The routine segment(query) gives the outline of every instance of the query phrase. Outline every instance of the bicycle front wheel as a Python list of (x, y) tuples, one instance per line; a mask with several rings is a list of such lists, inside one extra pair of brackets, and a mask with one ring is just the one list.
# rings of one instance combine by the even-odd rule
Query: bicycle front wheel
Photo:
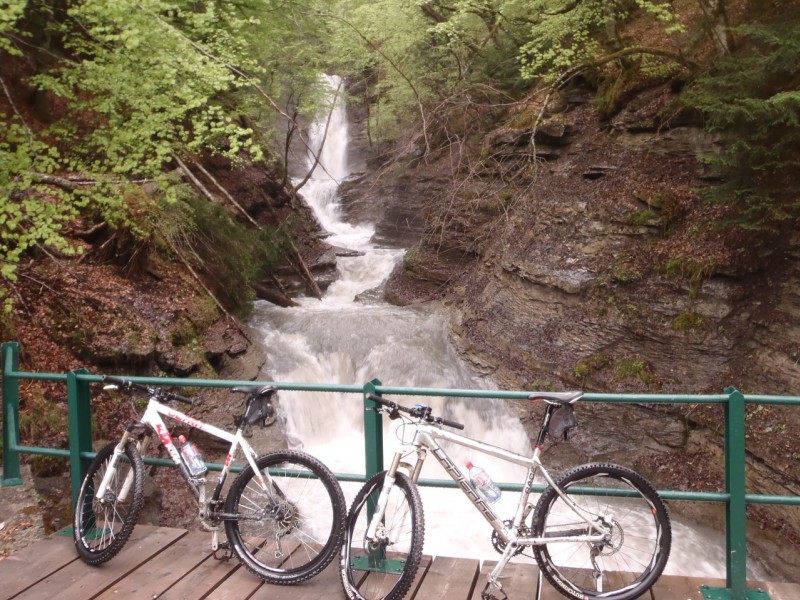
[(654, 585), (667, 563), (671, 545), (671, 527), (667, 508), (650, 483), (629, 468), (610, 464), (590, 464), (580, 466), (566, 473), (555, 482), (566, 494), (574, 508), (550, 486), (545, 490), (537, 503), (532, 522), (533, 536), (542, 538), (584, 536), (595, 533), (587, 521), (611, 532), (607, 538), (599, 542), (561, 541), (534, 547), (534, 554), (543, 574), (552, 585), (568, 598), (600, 598), (611, 600), (632, 600), (639, 597)]
[(143, 502), (144, 465), (141, 456), (135, 444), (131, 442), (126, 445), (125, 454), (117, 464), (106, 491), (102, 498), (96, 498), (96, 492), (111, 464), (117, 442), (112, 442), (100, 450), (90, 465), (79, 492), (73, 522), (73, 537), (79, 556), (89, 565), (99, 565), (111, 559), (122, 549), (133, 529)]
[[(225, 523), (226, 533), (233, 550), (248, 570), (265, 581), (277, 584), (292, 584), (307, 580), (322, 571), (333, 559), (341, 546), (346, 515), (346, 506), (341, 488), (334, 474), (317, 459), (303, 452), (287, 450), (263, 455), (254, 460), (260, 472), (256, 473), (248, 465), (234, 481), (226, 500), (225, 511), (229, 515)], [(260, 478), (266, 483), (267, 490), (258, 482)]]
[(366, 540), (367, 530), (375, 510), (386, 475), (385, 470), (369, 479), (358, 493), (348, 514), (346, 535), (342, 551), (340, 571), (344, 590), (350, 600), (399, 600), (407, 593), (416, 575), (421, 559), (424, 534), (424, 519), (422, 505), (418, 490), (405, 474), (397, 473), (395, 483), (389, 491), (388, 503), (382, 520), (373, 540)]

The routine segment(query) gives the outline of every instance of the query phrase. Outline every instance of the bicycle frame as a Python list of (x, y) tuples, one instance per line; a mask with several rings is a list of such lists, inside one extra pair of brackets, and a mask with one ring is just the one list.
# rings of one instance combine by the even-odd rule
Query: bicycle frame
[[(185, 465), (164, 421), (162, 415), (223, 440), (231, 444), (212, 496), (211, 502), (218, 501), (224, 484), (237, 451), (241, 447), (248, 463), (253, 470), (255, 478), (259, 485), (267, 494), (271, 495), (268, 486), (254, 460), (256, 453), (243, 437), (241, 426), (232, 434), (220, 428), (193, 418), (177, 410), (159, 402), (151, 397), (140, 422), (127, 427), (123, 436), (116, 448), (109, 468), (95, 494), (99, 500), (103, 498), (110, 482), (115, 473), (117, 464), (125, 452), (125, 448), (134, 430), (144, 427), (146, 431), (145, 436), (137, 442), (140, 453), (144, 454), (149, 444), (152, 434), (157, 435), (159, 440), (165, 447), (171, 459), (198, 498), (201, 519), (209, 516), (205, 492), (205, 477), (196, 478), (192, 477)], [(118, 497), (124, 501), (127, 497), (133, 483), (133, 473), (129, 472)], [(213, 516), (223, 519), (236, 517), (216, 512)], [(216, 538), (211, 544), (216, 550)], [(215, 534), (217, 529), (211, 529)]]
[[(390, 490), (395, 481), (395, 476), (403, 458), (416, 453), (416, 460), (410, 475), (412, 482), (416, 484), (429, 450), (436, 459), (491, 526), (506, 545), (504, 552), (489, 577), (490, 582), (496, 585), (501, 572), (520, 546), (536, 546), (567, 541), (574, 542), (601, 542), (610, 534), (607, 529), (583, 515), (581, 510), (557, 485), (540, 460), (543, 438), (542, 433), (531, 457), (523, 455), (418, 421), (407, 421), (405, 425), (415, 427), (413, 442), (403, 444), (396, 452), (386, 475), (380, 496), (365, 537), (374, 542), (388, 504)], [(511, 526), (506, 526), (441, 447), (439, 440), (450, 442), (527, 468), (527, 475)], [(534, 506), (528, 501), (533, 489), (535, 477), (540, 471), (545, 480), (586, 525), (580, 529), (573, 529), (565, 535), (542, 538), (532, 537), (519, 537), (517, 531)], [(552, 409), (548, 409), (543, 422), (543, 432), (549, 419)]]

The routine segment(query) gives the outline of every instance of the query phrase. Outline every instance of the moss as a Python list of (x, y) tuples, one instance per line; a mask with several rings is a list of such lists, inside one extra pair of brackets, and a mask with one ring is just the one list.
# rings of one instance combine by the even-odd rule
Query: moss
[(709, 277), (714, 273), (716, 266), (713, 260), (709, 259), (699, 260), (686, 257), (674, 257), (667, 260), (664, 269), (667, 276), (684, 278), (689, 280), (693, 283), (698, 284)]
[(615, 361), (613, 368), (615, 376), (618, 380), (624, 380), (633, 378), (637, 378), (649, 386), (656, 384), (656, 380), (649, 367), (644, 360), (632, 358), (621, 358)]
[(697, 330), (701, 331), (707, 328), (705, 321), (702, 316), (694, 312), (685, 312), (676, 316), (672, 321), (671, 327), (675, 331), (684, 331)]
[(607, 366), (610, 364), (610, 359), (606, 356), (602, 354), (596, 354), (578, 362), (575, 366), (574, 371), (574, 375), (579, 378), (584, 378), (589, 376)]

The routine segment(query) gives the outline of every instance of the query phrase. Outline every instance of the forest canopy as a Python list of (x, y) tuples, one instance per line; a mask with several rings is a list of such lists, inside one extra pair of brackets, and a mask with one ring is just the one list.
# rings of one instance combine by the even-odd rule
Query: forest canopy
[(395, 142), (414, 131), (403, 143), (429, 153), (472, 134), (483, 119), (499, 118), (508, 107), (540, 98), (578, 79), (596, 89), (601, 117), (608, 117), (624, 93), (641, 86), (671, 81), (684, 90), (682, 107), (697, 111), (724, 141), (723, 153), (710, 157), (725, 182), (713, 190), (712, 198), (735, 206), (740, 220), (757, 229), (798, 222), (797, 149), (800, 135), (800, 31), (797, 2), (785, 0), (767, 10), (758, 2), (719, 0), (240, 0), (234, 3), (215, 0), (0, 0), (0, 213), (0, 296), (8, 305), (19, 262), (33, 250), (67, 253), (76, 251), (63, 234), (63, 225), (82, 214), (143, 239), (154, 235), (158, 215), (181, 198), (173, 173), (183, 161), (214, 154), (239, 162), (266, 163), (286, 159), (286, 135), (302, 136), (298, 116), (320, 110), (319, 73), (337, 73), (358, 84), (369, 108), (368, 135), (373, 143)]

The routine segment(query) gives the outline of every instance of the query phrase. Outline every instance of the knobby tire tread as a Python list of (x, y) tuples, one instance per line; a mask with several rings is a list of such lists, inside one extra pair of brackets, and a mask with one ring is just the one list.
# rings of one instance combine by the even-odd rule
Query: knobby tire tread
[[(604, 475), (617, 480), (624, 479), (655, 506), (655, 516), (661, 530), (660, 542), (653, 568), (634, 588), (612, 594), (597, 592), (580, 588), (586, 596), (573, 596), (587, 598), (600, 597), (604, 600), (633, 600), (645, 594), (657, 581), (666, 565), (671, 547), (671, 525), (668, 510), (655, 489), (645, 478), (629, 468), (613, 464), (598, 463), (581, 465), (568, 471), (555, 480), (556, 485), (561, 489), (582, 480), (600, 475)], [(534, 547), (534, 554), (541, 571), (552, 586), (567, 597), (573, 597), (564, 589), (576, 586), (563, 576), (551, 560), (546, 545)], [(536, 506), (532, 521), (532, 532), (534, 537), (542, 537), (547, 515), (552, 505), (559, 497), (553, 487), (548, 486), (542, 494)]]
[[(412, 520), (412, 539), (402, 575), (390, 592), (384, 596), (382, 600), (401, 600), (409, 590), (416, 576), (421, 561), (424, 537), (424, 516), (422, 502), (417, 488), (405, 473), (397, 472), (394, 486), (399, 487), (408, 501)], [(350, 550), (352, 546), (353, 528), (357, 525), (358, 515), (366, 500), (374, 490), (380, 493), (387, 471), (382, 471), (370, 478), (359, 491), (355, 498), (348, 514), (347, 529), (341, 555), (340, 570), (342, 586), (346, 596), (351, 600), (367, 600), (359, 592), (350, 567)]]
[[(94, 476), (113, 455), (114, 450), (119, 442), (111, 442), (100, 450), (90, 465), (80, 487), (73, 520), (73, 539), (80, 558), (89, 565), (96, 566), (104, 563), (116, 556), (124, 546), (133, 530), (143, 503), (144, 467), (141, 455), (135, 443), (131, 441), (126, 445), (125, 452), (134, 474), (134, 482), (131, 491), (133, 495), (131, 505), (122, 527), (108, 546), (99, 551), (93, 550), (83, 542), (86, 524), (83, 520), (88, 516), (87, 509), (92, 515), (93, 492), (89, 494), (87, 488), (93, 481)], [(83, 506), (88, 502), (89, 507)]]
[[(321, 572), (329, 565), (340, 550), (344, 535), (347, 509), (341, 486), (333, 473), (320, 461), (307, 453), (293, 450), (287, 450), (261, 455), (254, 460), (260, 471), (280, 462), (291, 462), (303, 465), (309, 469), (324, 485), (332, 504), (333, 514), (333, 523), (330, 536), (322, 551), (310, 562), (305, 565), (287, 571), (262, 564), (249, 552), (245, 550), (246, 546), (243, 542), (237, 521), (225, 521), (225, 527), (230, 546), (248, 571), (268, 583), (282, 585), (290, 585), (302, 582), (312, 578)], [(232, 483), (225, 505), (225, 511), (232, 514), (238, 513), (239, 500), (254, 474), (249, 464)]]

